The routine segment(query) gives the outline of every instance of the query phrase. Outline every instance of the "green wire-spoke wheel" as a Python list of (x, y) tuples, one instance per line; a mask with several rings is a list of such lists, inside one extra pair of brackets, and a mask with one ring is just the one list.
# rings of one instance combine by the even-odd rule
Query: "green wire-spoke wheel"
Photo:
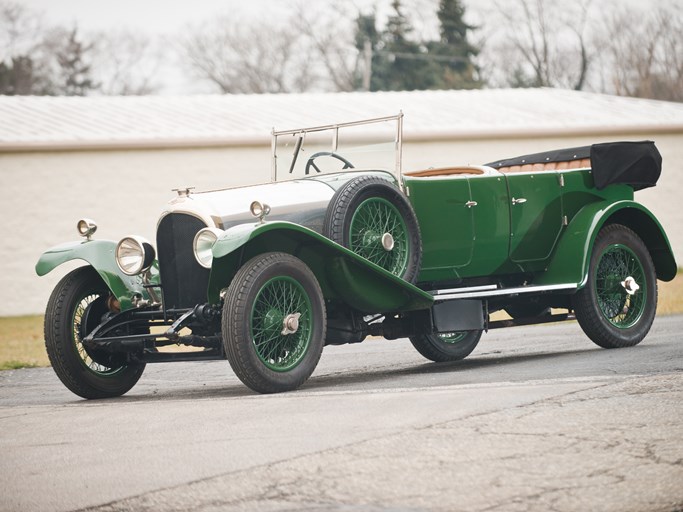
[(579, 323), (586, 334), (597, 344), (605, 348), (616, 348), (636, 345), (645, 337), (650, 328), (655, 316), (657, 299), (656, 275), (650, 255), (642, 240), (632, 231), (624, 226), (613, 224), (602, 229), (595, 242), (591, 259), (587, 285), (574, 296), (574, 306)]
[(85, 367), (96, 375), (105, 376), (111, 376), (121, 371), (124, 367), (117, 364), (105, 353), (88, 349), (84, 346), (82, 341), (85, 336), (98, 325), (98, 321), (107, 311), (106, 304), (107, 294), (89, 293), (76, 303), (71, 324), (72, 326), (72, 334), (75, 347), (81, 362)]
[(621, 329), (626, 329), (634, 325), (640, 318), (644, 312), (647, 301), (647, 288), (642, 288), (638, 283), (645, 283), (645, 274), (643, 268), (635, 254), (626, 246), (618, 244), (609, 246), (600, 257), (596, 268), (595, 285), (597, 301), (603, 315), (611, 324)]
[(363, 200), (352, 215), (350, 226), (350, 249), (354, 252), (374, 263), (395, 275), (403, 275), (407, 269), (409, 251), (408, 232), (406, 225), (398, 209), (386, 199), (379, 197), (375, 197)]
[(422, 249), (418, 222), (411, 205), (398, 188), (384, 178), (372, 175), (364, 175), (350, 180), (339, 188), (331, 200), (327, 210), (322, 231), (324, 235), (391, 273), (409, 282), (415, 282), (420, 269)]
[(450, 344), (456, 344), (461, 342), (467, 337), (468, 331), (459, 331), (455, 332), (442, 334), (437, 335), (443, 343)]
[(284, 372), (296, 367), (302, 360), (310, 343), (311, 337), (312, 316), (311, 303), (301, 284), (288, 276), (278, 276), (267, 281), (257, 294), (253, 305), (250, 322), (252, 339), (256, 353), (264, 364), (272, 370)]
[(479, 342), (482, 334), (481, 330), (473, 331), (460, 331), (448, 333), (422, 335), (409, 337), (409, 339), (418, 352), (426, 358), (435, 362), (445, 362), (462, 360), (468, 356), (475, 348)]
[(223, 307), (222, 324), (222, 335), (227, 358), (236, 374), (245, 385), (258, 392), (271, 393), (293, 390), (302, 385), (314, 371), (322, 352), (326, 327), (325, 307), (321, 289), (314, 274), (301, 260), (288, 254), (273, 252), (257, 256), (248, 261), (236, 274), (227, 290)]
[(128, 363), (124, 354), (113, 354), (105, 351), (88, 349), (83, 344), (82, 339), (102, 322), (102, 317), (108, 312), (107, 303), (110, 291), (95, 270), (91, 267), (81, 267), (67, 274), (57, 285), (51, 296), (47, 306), (44, 325), (46, 350), (54, 371), (67, 388), (79, 396), (90, 399), (120, 396), (132, 388), (142, 375), (145, 365), (140, 363)]

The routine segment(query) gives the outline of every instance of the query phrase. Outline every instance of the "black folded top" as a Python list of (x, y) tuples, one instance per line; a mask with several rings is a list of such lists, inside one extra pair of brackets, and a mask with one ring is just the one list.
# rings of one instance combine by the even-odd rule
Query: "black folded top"
[(590, 158), (594, 181), (596, 188), (600, 190), (611, 184), (627, 184), (638, 190), (654, 186), (661, 175), (662, 158), (654, 143), (650, 141), (639, 141), (637, 142), (613, 142), (596, 144), (589, 146), (562, 149), (527, 155), (493, 162), (485, 165), (495, 168), (529, 164), (559, 162)]

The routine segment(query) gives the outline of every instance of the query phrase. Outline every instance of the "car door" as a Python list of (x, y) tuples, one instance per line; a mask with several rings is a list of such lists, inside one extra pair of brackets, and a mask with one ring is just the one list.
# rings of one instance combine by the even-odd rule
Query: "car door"
[(510, 236), (509, 253), (511, 261), (518, 263), (524, 263), (527, 270), (539, 270), (551, 254), (559, 237), (563, 224), (562, 190), (560, 176), (556, 171), (543, 171), (539, 172), (510, 173), (505, 174), (508, 189), (510, 218)]
[(502, 174), (496, 173), (492, 175), (469, 176), (469, 180), (474, 229), (474, 242), (471, 262), (462, 272), (463, 276), (470, 277), (491, 275), (506, 272), (504, 265), (508, 259), (510, 227), (510, 219), (509, 198), (506, 180)]
[(419, 280), (445, 280), (459, 277), (455, 268), (467, 266), (471, 261), (474, 242), (473, 209), (470, 200), (470, 190), (467, 176), (449, 176), (447, 177), (417, 178), (406, 180), (408, 195), (416, 214), (421, 232), (423, 253), (422, 262), (422, 270)]

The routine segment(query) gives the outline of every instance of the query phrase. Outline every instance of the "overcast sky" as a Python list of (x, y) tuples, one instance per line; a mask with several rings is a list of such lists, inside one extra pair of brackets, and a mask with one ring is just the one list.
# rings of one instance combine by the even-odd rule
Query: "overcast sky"
[[(202, 22), (225, 15), (243, 19), (248, 18), (273, 20), (286, 19), (299, 5), (321, 11), (327, 6), (342, 5), (350, 7), (349, 11), (369, 12), (375, 7), (380, 20), (389, 13), (391, 0), (297, 0), (114, 0), (105, 1), (84, 0), (18, 0), (22, 5), (43, 13), (46, 24), (77, 25), (82, 33), (120, 29), (131, 30), (152, 36), (165, 42), (164, 58), (166, 62), (160, 70), (160, 81), (164, 83), (161, 94), (217, 92), (214, 86), (196, 81), (190, 82), (177, 64), (175, 55), (168, 51), (177, 35), (181, 34), (188, 25), (201, 26)], [(426, 31), (436, 29), (435, 9), (439, 0), (404, 0), (403, 4), (419, 35), (431, 37)], [(495, 1), (504, 4), (513, 0), (465, 0), (469, 22), (480, 26), (486, 24), (487, 14)], [(625, 4), (644, 6), (665, 3), (683, 5), (683, 0), (592, 0), (594, 7), (608, 1), (616, 7)], [(579, 0), (563, 0), (569, 4)]]
[[(391, 0), (307, 0), (113, 0), (105, 1), (83, 0), (20, 0), (21, 4), (35, 8), (46, 13), (49, 19), (61, 23), (77, 22), (83, 29), (90, 30), (110, 29), (116, 27), (136, 28), (145, 32), (170, 33), (188, 23), (197, 23), (215, 15), (237, 13), (253, 16), (265, 16), (270, 17), (285, 16), (294, 4), (314, 6), (342, 4), (351, 5), (366, 11), (377, 4), (381, 13), (388, 11)], [(439, 0), (404, 0), (403, 5), (413, 13), (423, 10), (432, 10)], [(683, 5), (683, 0), (615, 0), (616, 4), (656, 5), (662, 3), (677, 3)], [(484, 11), (494, 0), (464, 0), (469, 11)], [(593, 0), (594, 5), (606, 0)], [(504, 4), (512, 0), (496, 0)], [(564, 0), (569, 3), (577, 0)]]
[[(49, 20), (68, 24), (76, 21), (84, 30), (100, 30), (118, 27), (124, 28), (136, 28), (143, 31), (167, 34), (189, 23), (198, 23), (213, 16), (233, 13), (251, 16), (264, 16), (271, 17), (284, 16), (294, 3), (304, 3), (300, 0), (287, 1), (277, 0), (191, 0), (126, 0), (104, 1), (82, 0), (21, 0), (22, 4), (45, 12)], [(374, 5), (374, 0), (351, 0), (347, 3), (362, 6)], [(336, 0), (308, 0), (308, 4), (334, 4)], [(390, 0), (378, 0), (377, 4), (386, 3)]]
[[(160, 94), (217, 93), (215, 86), (204, 82), (190, 79), (177, 63), (175, 54), (167, 51), (174, 41), (175, 35), (183, 33), (187, 26), (200, 26), (203, 22), (222, 16), (229, 16), (241, 19), (264, 19), (271, 20), (286, 19), (297, 5), (314, 6), (316, 10), (337, 4), (339, 0), (141, 0), (95, 1), (91, 0), (19, 0), (20, 4), (43, 14), (43, 23), (67, 26), (77, 25), (81, 34), (95, 31), (130, 30), (158, 38), (167, 43), (164, 58), (165, 63), (158, 69), (159, 82), (163, 83)], [(388, 11), (391, 0), (346, 0), (346, 4), (365, 12), (378, 5), (379, 16)], [(412, 10), (421, 6), (432, 6), (439, 0), (411, 0), (405, 4), (411, 4)]]
[[(160, 94), (215, 93), (217, 88), (211, 84), (189, 78), (177, 61), (177, 56), (168, 50), (172, 45), (177, 35), (182, 34), (187, 26), (201, 26), (203, 22), (223, 16), (234, 17), (238, 19), (265, 19), (270, 21), (285, 20), (300, 6), (313, 8), (317, 12), (340, 4), (339, 0), (128, 0), (103, 1), (82, 0), (19, 0), (20, 4), (43, 14), (43, 20), (46, 25), (78, 26), (80, 32), (84, 34), (95, 31), (130, 30), (151, 36), (166, 42), (162, 47), (164, 64), (158, 69), (158, 82), (163, 84)], [(380, 19), (389, 13), (391, 0), (345, 0), (344, 4), (350, 11), (369, 12), (375, 8)], [(433, 16), (438, 0), (405, 0), (404, 4), (414, 23), (419, 26), (421, 13), (428, 13)]]

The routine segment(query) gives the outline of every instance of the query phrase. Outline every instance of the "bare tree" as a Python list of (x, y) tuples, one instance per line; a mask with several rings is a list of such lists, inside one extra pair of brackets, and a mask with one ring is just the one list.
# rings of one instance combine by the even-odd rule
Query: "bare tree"
[(16, 94), (20, 95), (33, 94), (51, 94), (53, 89), (51, 77), (48, 72), (48, 62), (51, 57), (50, 49), (43, 43), (44, 29), (41, 17), (37, 12), (30, 10), (16, 2), (6, 1), (0, 1), (0, 94)]
[[(300, 6), (297, 14), (294, 18), (296, 23), (295, 28), (303, 35), (313, 51), (314, 62), (308, 65), (315, 66), (318, 76), (316, 81), (321, 82), (329, 81), (332, 91), (352, 91), (356, 89), (361, 61), (363, 57), (354, 45), (355, 28), (354, 23), (354, 17), (348, 10), (348, 4), (335, 4), (330, 11), (321, 12), (312, 10), (308, 7)], [(325, 69), (322, 74), (321, 67)]]
[(93, 50), (93, 75), (100, 85), (99, 92), (106, 95), (142, 95), (151, 94), (158, 91), (159, 85), (154, 81), (161, 63), (161, 57), (149, 37), (127, 30), (93, 33), (90, 37), (95, 43)]
[[(603, 52), (601, 60), (603, 86), (607, 91), (622, 95), (683, 102), (683, 13), (680, 6), (672, 5), (661, 5), (654, 11), (649, 13), (633, 8), (623, 8), (619, 10), (612, 10), (605, 22), (604, 36), (601, 41)], [(633, 19), (638, 19), (640, 23), (632, 23)]]
[(301, 41), (301, 35), (296, 31), (291, 29), (292, 23), (269, 24), (262, 19), (247, 23), (234, 18), (220, 18), (190, 30), (188, 37), (181, 44), (181, 54), (186, 63), (196, 75), (213, 83), (224, 93), (261, 93), (300, 92), (308, 90), (312, 87), (315, 75), (312, 67), (309, 50)]
[(93, 42), (82, 37), (79, 33), (77, 25), (70, 29), (60, 27), (50, 30), (44, 41), (45, 47), (49, 49), (52, 68), (51, 74), (56, 94), (71, 96), (82, 96), (98, 87), (91, 75)]
[(19, 55), (28, 55), (34, 52), (42, 43), (41, 35), (44, 29), (41, 15), (27, 8), (19, 3), (10, 1), (0, 1), (0, 61), (6, 61)]
[(495, 70), (491, 82), (503, 85), (565, 87), (579, 90), (585, 87), (589, 69), (593, 58), (593, 53), (587, 33), (591, 0), (582, 0), (574, 4), (568, 4), (559, 0), (516, 0), (504, 3), (494, 0), (494, 20), (490, 20), (488, 29), (493, 36), (494, 41), (490, 41), (483, 53), (482, 58), (489, 61), (488, 70)]

